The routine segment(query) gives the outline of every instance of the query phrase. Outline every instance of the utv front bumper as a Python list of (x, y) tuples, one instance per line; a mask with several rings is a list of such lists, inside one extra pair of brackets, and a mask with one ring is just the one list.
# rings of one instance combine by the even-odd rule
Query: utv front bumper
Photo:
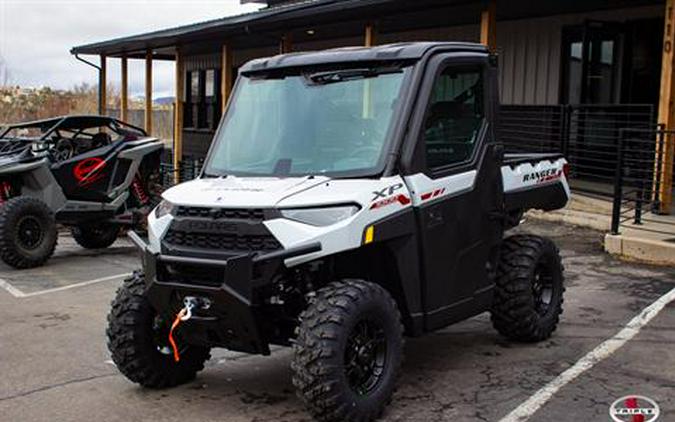
[[(265, 334), (261, 312), (264, 298), (263, 290), (271, 284), (273, 277), (283, 266), (286, 259), (320, 251), (322, 245), (315, 243), (295, 248), (277, 251), (261, 255), (255, 254), (240, 255), (226, 260), (219, 260), (158, 254), (150, 252), (147, 242), (134, 232), (129, 232), (129, 236), (141, 252), (146, 283), (146, 296), (158, 313), (169, 320), (173, 319), (182, 306), (184, 297), (190, 296), (208, 299), (210, 306), (206, 309), (195, 310), (193, 317), (182, 326), (181, 335), (187, 343), (215, 347), (224, 347), (230, 350), (269, 355), (269, 340)], [(209, 273), (210, 283), (195, 283), (191, 281), (189, 274)]]

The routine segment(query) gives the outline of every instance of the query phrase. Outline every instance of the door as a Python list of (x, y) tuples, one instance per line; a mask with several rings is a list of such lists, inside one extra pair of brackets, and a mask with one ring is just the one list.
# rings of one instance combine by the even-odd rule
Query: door
[(53, 165), (52, 171), (59, 182), (67, 199), (98, 202), (107, 202), (111, 200), (107, 195), (114, 172), (115, 159), (122, 141), (118, 141), (117, 143), (100, 147)]
[(491, 301), (493, 263), (502, 232), (501, 222), (496, 216), (501, 207), (503, 192), (501, 182), (499, 149), (495, 143), (491, 123), (494, 112), (492, 105), (497, 103), (493, 84), (495, 72), (487, 62), (486, 56), (481, 58), (449, 59), (441, 62), (431, 74), (427, 93), (423, 94), (424, 114), (419, 132), (417, 153), (423, 164), (423, 172), (406, 177), (406, 181), (413, 192), (422, 246), (422, 259), (427, 330), (435, 329), (484, 311)]
[(620, 102), (621, 76), (622, 30), (618, 24), (605, 22), (589, 21), (583, 25), (565, 28), (563, 34), (563, 66), (562, 103), (573, 104), (611, 104)]

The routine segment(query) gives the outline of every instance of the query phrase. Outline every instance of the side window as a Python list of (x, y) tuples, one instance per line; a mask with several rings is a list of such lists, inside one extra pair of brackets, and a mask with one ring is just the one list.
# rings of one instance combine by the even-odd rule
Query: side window
[(217, 127), (220, 117), (220, 73), (218, 69), (207, 69), (205, 70), (194, 70), (186, 73), (186, 102), (184, 112), (184, 127), (190, 129), (204, 129), (213, 130)]
[(431, 169), (447, 166), (463, 162), (470, 159), (478, 141), (478, 133), (485, 115), (484, 108), (484, 97), (483, 70), (481, 66), (453, 66), (445, 69), (438, 77), (434, 85), (424, 127), (424, 138), (426, 153), (427, 167)]

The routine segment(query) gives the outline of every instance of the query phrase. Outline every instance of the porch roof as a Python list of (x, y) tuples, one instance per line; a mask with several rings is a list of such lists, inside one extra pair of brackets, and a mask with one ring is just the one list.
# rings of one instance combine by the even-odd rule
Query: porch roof
[[(414, 1), (396, 0), (307, 0), (298, 3), (264, 8), (259, 11), (130, 36), (73, 47), (70, 54), (91, 54), (117, 57), (144, 58), (148, 49), (153, 50), (155, 59), (174, 59), (175, 46), (196, 43), (221, 43), (225, 40), (233, 41), (236, 46), (246, 48), (272, 44), (271, 38), (291, 30), (340, 23), (343, 32), (352, 33), (350, 26), (354, 26), (355, 33), (359, 33), (363, 23), (372, 20), (378, 20), (382, 32), (429, 27), (478, 23), (479, 11), (483, 9), (485, 0), (418, 0)], [(557, 14), (664, 3), (662, 0), (555, 0), (534, 2), (527, 0), (510, 0), (508, 7), (498, 8), (498, 19), (504, 20)], [(442, 8), (453, 8), (452, 13), (439, 13)]]

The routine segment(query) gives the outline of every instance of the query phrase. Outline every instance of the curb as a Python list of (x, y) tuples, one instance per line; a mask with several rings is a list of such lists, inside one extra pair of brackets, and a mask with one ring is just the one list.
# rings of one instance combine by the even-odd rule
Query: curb
[(675, 266), (675, 245), (662, 241), (633, 237), (620, 234), (618, 235), (606, 234), (604, 240), (604, 247), (605, 251), (612, 255), (625, 260), (656, 265), (669, 266)]

